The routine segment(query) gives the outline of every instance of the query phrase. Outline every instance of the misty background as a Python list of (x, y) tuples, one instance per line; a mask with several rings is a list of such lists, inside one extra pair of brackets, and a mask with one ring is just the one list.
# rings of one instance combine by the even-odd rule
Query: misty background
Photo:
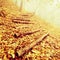
[[(35, 14), (39, 16), (44, 19), (44, 20), (48, 22), (54, 26), (60, 27), (60, 0), (23, 0), (23, 9), (24, 9), (30, 12), (35, 12)], [(19, 8), (21, 4), (21, 0), (13, 0), (14, 4), (15, 3)]]

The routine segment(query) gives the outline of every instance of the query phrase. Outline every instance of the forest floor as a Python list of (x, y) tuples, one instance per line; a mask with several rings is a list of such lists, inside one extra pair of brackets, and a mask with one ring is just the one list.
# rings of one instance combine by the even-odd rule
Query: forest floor
[(48, 23), (44, 21), (44, 20), (37, 16), (33, 14), (28, 12), (24, 12), (22, 13), (17, 10), (12, 10), (7, 7), (3, 7), (5, 6), (1, 7), (0, 8), (0, 59), (3, 60), (60, 60), (60, 36), (59, 38), (60, 34), (59, 31), (54, 27), (52, 26)]

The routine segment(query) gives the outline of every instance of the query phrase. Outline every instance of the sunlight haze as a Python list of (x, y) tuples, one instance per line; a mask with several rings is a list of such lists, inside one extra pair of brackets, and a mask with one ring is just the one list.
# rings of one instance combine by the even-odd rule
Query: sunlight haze
[[(36, 15), (38, 15), (51, 24), (55, 26), (60, 27), (60, 0), (23, 0), (23, 8), (28, 11), (31, 12), (35, 12)], [(17, 3), (16, 0), (14, 0), (17, 6), (20, 7), (21, 0), (17, 0)]]

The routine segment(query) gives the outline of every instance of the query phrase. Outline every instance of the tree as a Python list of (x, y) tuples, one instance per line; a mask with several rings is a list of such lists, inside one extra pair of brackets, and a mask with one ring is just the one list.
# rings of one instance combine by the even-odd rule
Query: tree
[[(21, 1), (20, 6), (19, 10), (22, 11), (23, 10), (23, 6), (24, 0), (22, 0), (18, 1), (20, 0), (16, 0), (15, 3), (16, 5), (16, 3)], [(25, 0), (28, 2), (30, 0)]]

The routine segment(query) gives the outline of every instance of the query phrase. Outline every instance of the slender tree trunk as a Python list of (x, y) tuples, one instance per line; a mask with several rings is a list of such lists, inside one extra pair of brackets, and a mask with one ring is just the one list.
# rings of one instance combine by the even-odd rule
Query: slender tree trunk
[(17, 4), (17, 0), (15, 0), (15, 6)]
[(20, 10), (21, 13), (23, 9), (23, 0), (21, 0), (20, 7), (19, 11)]

